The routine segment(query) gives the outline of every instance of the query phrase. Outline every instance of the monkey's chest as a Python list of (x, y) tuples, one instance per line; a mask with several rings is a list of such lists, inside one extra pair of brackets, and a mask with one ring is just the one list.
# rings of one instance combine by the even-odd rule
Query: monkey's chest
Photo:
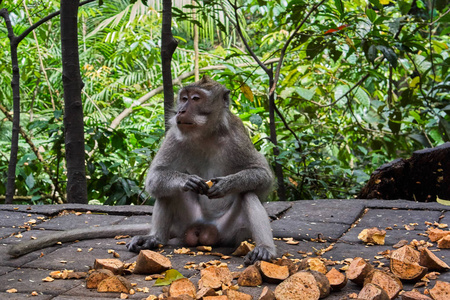
[(220, 159), (212, 159), (206, 158), (202, 159), (200, 158), (196, 160), (192, 160), (186, 164), (186, 173), (199, 176), (205, 179), (212, 179), (210, 178), (225, 176), (230, 174), (229, 168), (225, 165), (221, 163)]

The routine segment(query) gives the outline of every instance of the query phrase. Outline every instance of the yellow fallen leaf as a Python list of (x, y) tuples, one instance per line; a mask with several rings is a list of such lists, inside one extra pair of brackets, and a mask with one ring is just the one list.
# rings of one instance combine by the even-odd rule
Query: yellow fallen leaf
[(52, 282), (56, 279), (49, 277), (45, 277), (47, 278), (43, 278), (42, 281), (47, 282)]

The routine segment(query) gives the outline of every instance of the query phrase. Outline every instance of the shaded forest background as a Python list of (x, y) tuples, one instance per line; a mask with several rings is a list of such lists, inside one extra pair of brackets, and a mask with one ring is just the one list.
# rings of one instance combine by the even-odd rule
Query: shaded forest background
[[(175, 89), (194, 80), (198, 36), (198, 72), (212, 77), (232, 90), (232, 110), (244, 121), (255, 145), (275, 167), (276, 161), (281, 167), (287, 200), (327, 198), (353, 198), (377, 167), (396, 158), (409, 156), (415, 150), (439, 145), (450, 140), (450, 37), (450, 6), (447, 0), (415, 0), (395, 1), (383, 0), (329, 1), (287, 0), (203, 1), (173, 0), (172, 32), (179, 43), (172, 60), (172, 76), (175, 80)], [(84, 83), (82, 91), (86, 153), (87, 192), (90, 203), (121, 204), (153, 203), (142, 189), (146, 171), (164, 136), (164, 104), (162, 91), (161, 46), (162, 5), (160, 1), (119, 0), (94, 2), (78, 7), (78, 38), (82, 79)], [(67, 178), (64, 143), (62, 70), (60, 18), (55, 16), (30, 33), (19, 45), (21, 134), (16, 172), (16, 201), (27, 203), (47, 203), (63, 201)], [(12, 72), (8, 34), (4, 20), (0, 21), (0, 195), (5, 195), (11, 141), (13, 97), (11, 86)], [(60, 9), (60, 1), (24, 0), (2, 1), (0, 7), (9, 11), (14, 32), (18, 36), (32, 24)], [(270, 96), (273, 96), (275, 122), (270, 122)], [(276, 141), (270, 131), (270, 124), (275, 125)], [(279, 193), (273, 192), (271, 200), (279, 199)]]

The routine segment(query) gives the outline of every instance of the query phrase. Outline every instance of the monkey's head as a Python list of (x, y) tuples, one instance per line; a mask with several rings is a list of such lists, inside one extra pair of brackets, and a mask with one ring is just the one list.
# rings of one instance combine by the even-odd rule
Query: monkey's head
[(176, 114), (172, 120), (172, 126), (176, 125), (182, 133), (198, 132), (207, 128), (212, 128), (217, 127), (218, 123), (222, 123), (226, 118), (226, 114), (229, 113), (230, 97), (229, 98), (230, 91), (224, 86), (204, 75), (202, 79), (183, 88), (179, 91), (178, 96)]

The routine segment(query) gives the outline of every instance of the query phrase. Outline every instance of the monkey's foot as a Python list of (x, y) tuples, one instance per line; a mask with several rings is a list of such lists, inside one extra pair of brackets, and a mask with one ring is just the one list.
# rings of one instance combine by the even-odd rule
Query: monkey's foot
[(260, 260), (266, 261), (271, 260), (273, 256), (270, 251), (266, 248), (261, 246), (256, 246), (253, 251), (250, 252), (245, 256), (244, 261), (245, 264), (248, 265), (254, 264), (257, 261), (262, 261)]
[(149, 249), (153, 249), (157, 248), (158, 244), (160, 244), (159, 240), (156, 237), (152, 236), (135, 236), (126, 245), (129, 251), (133, 252), (138, 253), (142, 250)]

